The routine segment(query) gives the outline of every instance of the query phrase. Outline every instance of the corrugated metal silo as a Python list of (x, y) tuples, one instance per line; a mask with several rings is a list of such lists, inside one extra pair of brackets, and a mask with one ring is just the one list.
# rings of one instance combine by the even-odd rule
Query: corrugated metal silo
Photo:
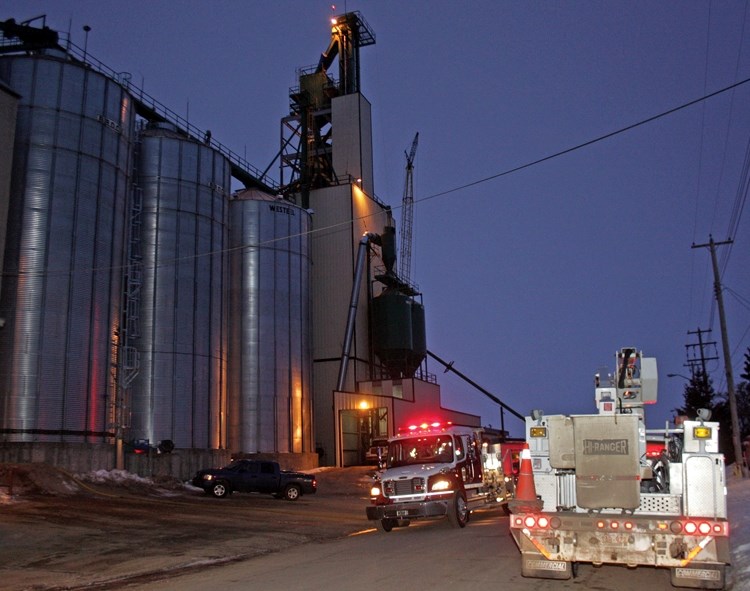
[(140, 369), (130, 388), (130, 435), (135, 439), (147, 439), (153, 443), (171, 439), (176, 447), (205, 449), (226, 447), (226, 350), (227, 300), (228, 190), (230, 186), (230, 165), (223, 156), (208, 146), (182, 136), (168, 124), (159, 124), (141, 132), (137, 173), (138, 183), (142, 191), (141, 244), (143, 271), (140, 307), (140, 337), (132, 341), (140, 356)]
[(0, 315), (8, 320), (0, 335), (0, 386), (4, 403), (0, 408), (0, 428), (5, 441), (103, 441), (111, 428), (117, 348), (122, 300), (122, 271), (131, 146), (135, 115), (128, 93), (116, 82), (82, 64), (49, 56), (7, 56), (0, 59), (0, 75), (21, 97), (18, 110), (2, 299)]
[(310, 243), (310, 213), (290, 203), (247, 190), (230, 203), (231, 248), (231, 309), (229, 383), (230, 449), (247, 453), (300, 453), (313, 451), (311, 377)]

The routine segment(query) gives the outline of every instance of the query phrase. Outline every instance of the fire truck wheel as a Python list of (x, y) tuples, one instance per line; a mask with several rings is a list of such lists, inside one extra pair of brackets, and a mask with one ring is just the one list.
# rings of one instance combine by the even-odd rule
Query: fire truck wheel
[(396, 519), (385, 518), (376, 522), (377, 530), (384, 532), (390, 532), (396, 524)]
[(453, 527), (464, 528), (469, 520), (469, 512), (466, 499), (463, 493), (457, 493), (448, 509), (448, 517), (450, 522)]

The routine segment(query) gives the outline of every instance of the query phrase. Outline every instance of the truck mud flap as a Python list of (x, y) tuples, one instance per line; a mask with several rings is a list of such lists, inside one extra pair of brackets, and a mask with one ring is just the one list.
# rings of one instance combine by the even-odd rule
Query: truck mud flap
[(573, 575), (572, 562), (550, 560), (546, 559), (542, 554), (533, 552), (522, 552), (522, 569), (521, 573), (523, 577), (554, 579), (570, 579)]
[(725, 565), (720, 565), (692, 564), (688, 567), (676, 567), (671, 569), (671, 582), (673, 586), (680, 587), (706, 589), (724, 589), (725, 579)]

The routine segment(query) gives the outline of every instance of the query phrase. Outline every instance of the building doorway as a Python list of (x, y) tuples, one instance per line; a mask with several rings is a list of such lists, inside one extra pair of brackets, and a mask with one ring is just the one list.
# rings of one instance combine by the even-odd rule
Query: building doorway
[(388, 414), (386, 407), (372, 408), (340, 411), (342, 467), (362, 465), (366, 464), (366, 453), (372, 445), (374, 439), (387, 438), (388, 428)]

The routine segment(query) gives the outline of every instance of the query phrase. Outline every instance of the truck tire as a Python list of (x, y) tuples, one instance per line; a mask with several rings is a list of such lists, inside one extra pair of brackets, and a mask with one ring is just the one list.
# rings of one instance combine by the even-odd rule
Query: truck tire
[(301, 495), (301, 489), (299, 485), (295, 484), (290, 484), (285, 487), (283, 494), (284, 499), (291, 501), (296, 501)]
[(210, 487), (210, 492), (214, 497), (219, 498), (225, 498), (231, 494), (231, 490), (229, 486), (226, 482), (222, 481), (217, 481)]
[(448, 518), (452, 527), (464, 528), (469, 520), (469, 511), (465, 496), (463, 493), (458, 492), (450, 503), (448, 509)]
[(390, 532), (396, 524), (396, 519), (385, 518), (380, 520), (376, 520), (376, 526), (378, 531), (385, 532)]

